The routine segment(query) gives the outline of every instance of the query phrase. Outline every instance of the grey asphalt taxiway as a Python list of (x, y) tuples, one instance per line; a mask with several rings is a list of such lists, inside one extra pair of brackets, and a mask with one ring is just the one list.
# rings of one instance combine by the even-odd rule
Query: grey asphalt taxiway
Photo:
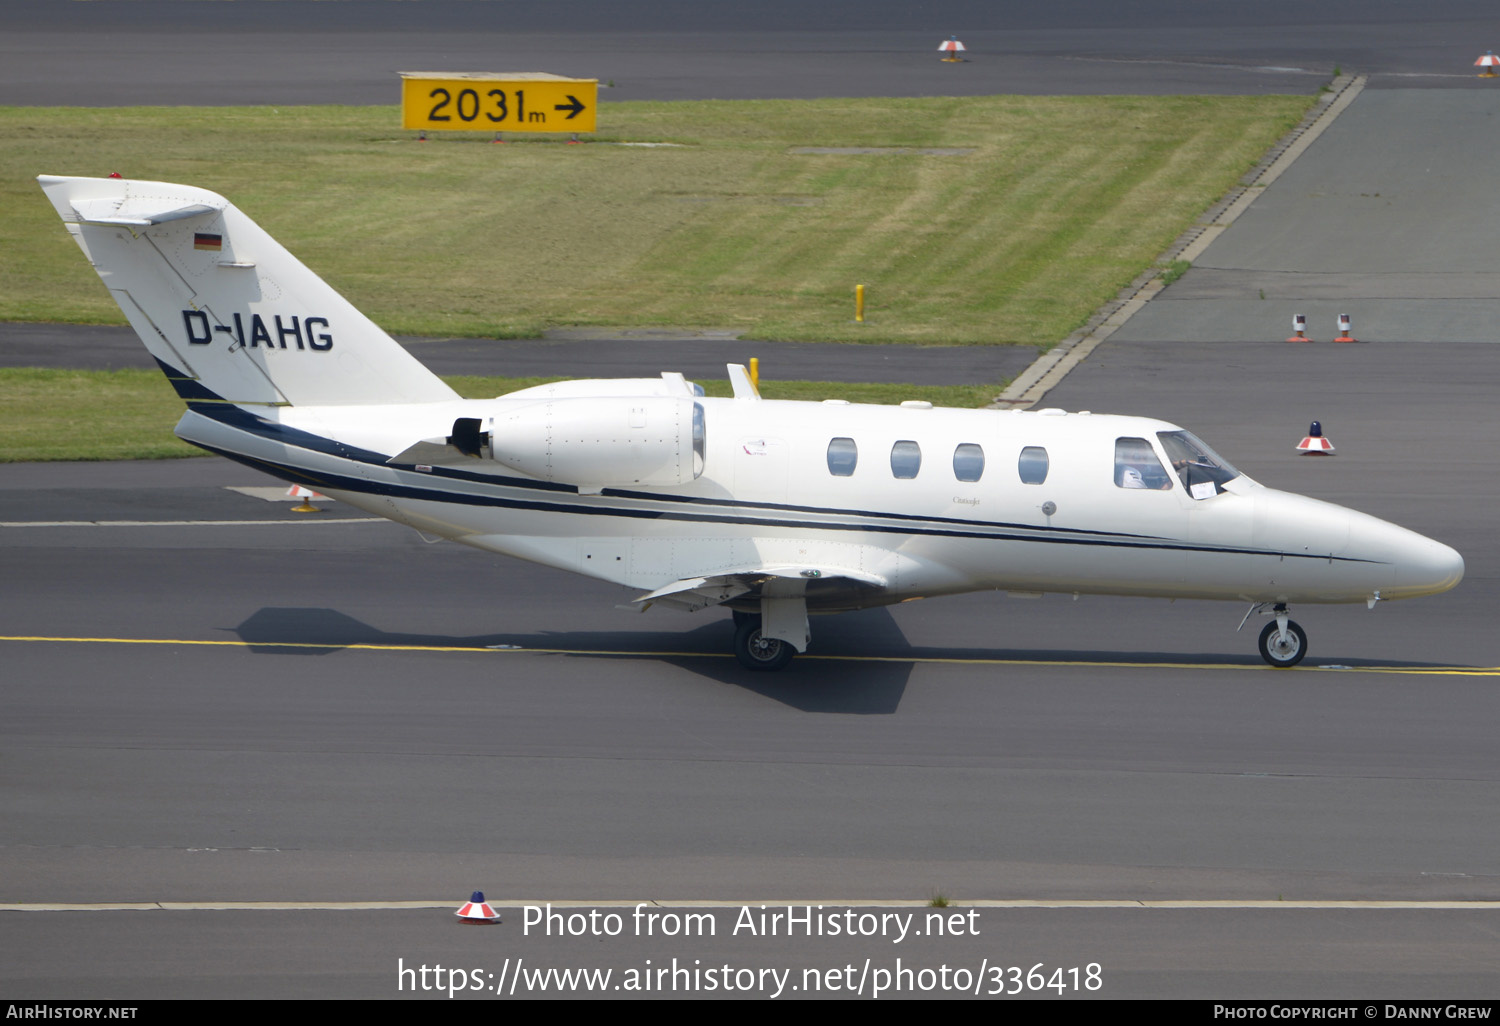
[[(963, 967), (984, 986), (996, 966), (1061, 968), (1059, 996), (1493, 998), (1500, 992), (1500, 847), (1496, 609), (1497, 352), (1481, 331), (1486, 276), (1500, 271), (1481, 241), (1497, 218), (1476, 184), (1487, 151), (1449, 126), (1484, 124), (1500, 101), (1440, 59), (1472, 39), (1394, 55), (1432, 30), (1363, 16), (1343, 27), (1378, 72), (1340, 118), (1170, 285), (1048, 392), (1045, 406), (1154, 414), (1189, 426), (1261, 482), (1354, 506), (1455, 545), (1468, 561), (1465, 582), (1443, 596), (1375, 607), (1297, 609), (1313, 654), (1293, 672), (1261, 666), (1240, 609), (1218, 604), (979, 594), (815, 620), (814, 650), (774, 677), (743, 672), (727, 654), (728, 617), (618, 610), (623, 590), (440, 543), (332, 504), (315, 515), (239, 490), (273, 483), (225, 461), (0, 466), (0, 644), (5, 714), (0, 720), (0, 986), (14, 997), (435, 996), (406, 986), (398, 968), (442, 963), (491, 988), (517, 965), (635, 969), (678, 961), (742, 967)], [(731, 931), (744, 907), (857, 903), (861, 914), (910, 911), (939, 893), (976, 912), (972, 927), (895, 944), (889, 935), (770, 937)], [(626, 901), (622, 936), (539, 937), (515, 903)], [(1213, 78), (1195, 43), (1227, 33), (1146, 21), (1130, 39), (1152, 39), (1166, 67)], [(714, 915), (714, 936), (639, 936), (630, 917), (635, 901)], [(450, 909), (477, 887), (504, 903), (504, 923), (479, 931), (454, 926)], [(1279, 52), (1252, 32), (1216, 80), (1233, 92)], [(1362, 345), (1331, 345), (1315, 330), (1331, 312), (1354, 312)], [(1291, 448), (1317, 418), (1338, 454), (1303, 458)], [(1284, 343), (1296, 303), (1314, 318), (1316, 345)], [(1061, 56), (1093, 45), (1062, 23), (1045, 29)], [(289, 905), (364, 901), (375, 907), (318, 911)], [(1074, 984), (1098, 964), (1100, 990)], [(108, 430), (98, 411), (79, 430)]]
[[(973, 346), (841, 345), (745, 340), (726, 332), (634, 329), (598, 330), (562, 329), (538, 339), (411, 338), (397, 339), (438, 375), (521, 376), (575, 376), (581, 366), (597, 377), (650, 377), (663, 370), (680, 372), (693, 379), (724, 380), (726, 364), (761, 360), (763, 377), (786, 380), (927, 385), (995, 384), (997, 389), (1031, 364), (1038, 350), (1025, 346)], [(129, 327), (48, 324), (0, 323), (0, 366), (106, 369), (134, 368), (155, 369), (155, 363)]]

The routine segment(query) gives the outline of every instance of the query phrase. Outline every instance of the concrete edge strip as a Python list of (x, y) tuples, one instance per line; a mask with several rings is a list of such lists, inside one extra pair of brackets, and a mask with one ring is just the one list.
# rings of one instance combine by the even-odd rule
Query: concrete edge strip
[[(970, 908), (991, 909), (1096, 909), (1215, 910), (1277, 909), (1282, 910), (1325, 910), (1500, 911), (1500, 901), (1489, 900), (1217, 899), (986, 899), (952, 902), (944, 906), (935, 906), (927, 899), (877, 899), (601, 900), (491, 899), (487, 903), (494, 908), (548, 907), (552, 909), (707, 909), (753, 907), (881, 908), (922, 909), (938, 913)], [(215, 911), (281, 911), (456, 910), (464, 903), (460, 900), (435, 901), (240, 901), (97, 903), (40, 902), (0, 904), (0, 912)]]
[[(1195, 260), (1251, 203), (1297, 159), (1360, 94), (1368, 76), (1345, 76), (1336, 79), (1323, 99), (1303, 121), (1273, 146), (1262, 163), (1179, 237), (1156, 262), (1161, 265), (1174, 260)], [(1096, 312), (1087, 325), (1039, 357), (1010, 383), (990, 407), (996, 409), (1024, 409), (1036, 404), (1072, 370), (1166, 287), (1154, 268), (1142, 274)]]

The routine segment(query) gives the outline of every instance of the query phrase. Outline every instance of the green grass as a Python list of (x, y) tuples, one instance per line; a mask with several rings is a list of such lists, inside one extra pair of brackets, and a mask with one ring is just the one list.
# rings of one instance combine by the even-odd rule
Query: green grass
[[(1142, 270), (1304, 114), (1314, 97), (982, 97), (956, 98), (606, 104), (594, 143), (574, 146), (533, 137), (497, 146), (481, 135), (438, 136), (423, 144), (399, 128), (394, 107), (170, 108), (0, 108), (0, 206), (8, 213), (8, 243), (0, 249), (0, 319), (123, 324), (118, 311), (33, 182), (36, 173), (108, 175), (188, 182), (222, 192), (390, 332), (520, 338), (559, 325), (717, 327), (768, 339), (1049, 345), (1064, 337)], [(905, 153), (802, 155), (792, 149), (807, 147), (970, 148), (959, 157)], [(866, 323), (853, 324), (853, 287), (867, 285)], [(602, 144), (631, 141), (679, 143), (662, 149)]]
[[(119, 310), (60, 225), (33, 180), (38, 173), (108, 175), (186, 182), (221, 191), (391, 332), (434, 336), (527, 337), (563, 325), (731, 328), (762, 339), (1052, 345), (1134, 278), (1304, 114), (1313, 97), (983, 97), (963, 98), (607, 104), (593, 144), (574, 146), (534, 137), (495, 147), (482, 135), (437, 136), (425, 144), (399, 129), (396, 108), (0, 108), (0, 204), (10, 217), (8, 243), (0, 249), (0, 319), (124, 324)], [(0, 460), (159, 458), (198, 453), (169, 434), (183, 407), (157, 372), (0, 371)], [(1001, 383), (945, 389), (767, 381), (767, 397), (984, 406)], [(797, 147), (963, 148), (965, 155), (794, 153)], [(453, 378), (465, 396), (497, 395), (535, 381)], [(853, 286), (866, 284), (866, 323), (853, 323)], [(728, 382), (701, 382), (710, 394), (729, 395)], [(666, 141), (671, 147), (607, 145)]]
[(158, 459), (203, 454), (172, 436), (171, 429), (185, 408), (161, 373), (153, 370), (85, 371), (26, 368), (0, 368), (0, 462), (66, 460)]
[(1181, 278), (1191, 267), (1191, 261), (1175, 259), (1168, 263), (1159, 276), (1164, 286), (1169, 286)]
[[(204, 455), (203, 451), (176, 439), (171, 430), (186, 408), (160, 372), (153, 370), (86, 371), (26, 368), (0, 368), (0, 462), (86, 460), (154, 459)], [(925, 399), (936, 404), (976, 407), (986, 405), (1000, 389), (996, 385), (949, 388), (903, 385), (782, 382), (762, 378), (761, 389), (764, 398), (821, 400), (836, 397), (856, 402), (895, 403), (909, 399)], [(488, 398), (556, 379), (457, 376), (444, 379), (465, 398)], [(730, 396), (729, 381), (699, 381), (709, 395)]]

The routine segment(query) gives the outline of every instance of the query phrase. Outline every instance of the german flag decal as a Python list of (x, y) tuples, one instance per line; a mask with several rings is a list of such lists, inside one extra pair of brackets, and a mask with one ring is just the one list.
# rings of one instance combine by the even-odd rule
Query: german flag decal
[(221, 234), (203, 233), (195, 233), (194, 240), (194, 249), (199, 250), (218, 251), (222, 250), (222, 238)]

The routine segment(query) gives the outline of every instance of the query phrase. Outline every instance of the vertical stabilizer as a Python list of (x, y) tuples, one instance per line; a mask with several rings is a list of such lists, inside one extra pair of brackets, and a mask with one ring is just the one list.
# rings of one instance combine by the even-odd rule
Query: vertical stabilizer
[(222, 400), (244, 405), (322, 405), (414, 403), (454, 399), (457, 394), (222, 196), (195, 187), (146, 181), (39, 176), (41, 187), (141, 338), (185, 400)]

